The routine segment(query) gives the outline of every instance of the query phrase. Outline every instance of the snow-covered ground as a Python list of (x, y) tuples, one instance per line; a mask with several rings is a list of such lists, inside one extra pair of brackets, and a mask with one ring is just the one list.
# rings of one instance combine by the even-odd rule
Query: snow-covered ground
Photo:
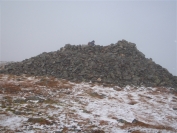
[(64, 80), (56, 79), (52, 77), (31, 77), (23, 75), (22, 76), (6, 75), (0, 75), (0, 132), (23, 132), (27, 133), (40, 132), (63, 132), (74, 133), (78, 132), (87, 133), (150, 133), (177, 133), (177, 92), (172, 88), (162, 88), (143, 87), (127, 86), (123, 88), (116, 86), (111, 86), (89, 83), (75, 83)]

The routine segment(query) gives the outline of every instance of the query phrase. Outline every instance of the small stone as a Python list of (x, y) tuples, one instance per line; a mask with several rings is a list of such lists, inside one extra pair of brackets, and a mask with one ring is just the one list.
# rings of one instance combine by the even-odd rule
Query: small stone
[(121, 123), (128, 123), (126, 121), (122, 119), (118, 119), (117, 121)]
[(101, 78), (99, 78), (96, 80), (100, 82), (101, 80)]
[(137, 123), (139, 121), (135, 119), (131, 122), (133, 123)]
[(18, 115), (22, 115), (24, 113), (19, 111), (14, 111), (14, 114)]
[(28, 129), (28, 130), (32, 130), (33, 128), (33, 126), (29, 126)]

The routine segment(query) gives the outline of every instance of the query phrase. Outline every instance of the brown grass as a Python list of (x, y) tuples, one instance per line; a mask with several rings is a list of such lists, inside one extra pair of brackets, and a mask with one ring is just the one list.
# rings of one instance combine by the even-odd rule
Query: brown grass
[(177, 100), (172, 99), (171, 102), (177, 102)]
[(134, 123), (125, 123), (125, 125), (124, 125), (120, 128), (126, 129), (130, 127), (139, 127), (146, 128), (159, 129), (170, 130), (168, 131), (173, 130), (174, 130), (172, 127), (160, 125), (155, 125), (147, 124), (143, 122), (139, 121), (138, 121)]
[(59, 89), (73, 89), (71, 88), (75, 85), (69, 84), (59, 84), (58, 90)]
[(130, 102), (127, 104), (134, 105), (138, 103), (134, 100), (132, 95), (131, 94), (127, 94), (128, 99), (129, 97)]
[(29, 92), (32, 92), (36, 94), (36, 95), (40, 95), (44, 93), (43, 89), (37, 88), (39, 89), (29, 90)]
[(133, 100), (132, 100), (127, 104), (133, 105), (137, 104), (137, 102)]
[(163, 94), (169, 94), (170, 93), (176, 96), (177, 96), (177, 91), (173, 90), (174, 89), (169, 89), (162, 87), (156, 87), (156, 90), (152, 92), (149, 93), (155, 95), (156, 95), (160, 93)]
[(68, 128), (66, 127), (64, 127), (62, 131), (62, 133), (68, 133)]
[(0, 88), (2, 88), (0, 92), (1, 93), (5, 92), (4, 93), (12, 94), (16, 94), (21, 91), (21, 89), (19, 85), (16, 85), (12, 83), (4, 82), (5, 83), (1, 83)]
[(57, 108), (52, 105), (48, 105), (45, 107), (54, 109)]
[(109, 114), (108, 117), (112, 119), (118, 120), (118, 118), (112, 114)]
[(43, 77), (40, 81), (36, 82), (36, 85), (44, 86), (53, 88), (54, 87), (58, 87), (58, 81), (55, 80), (55, 78), (49, 78), (51, 79), (44, 78)]
[(154, 105), (148, 102), (150, 98), (146, 96), (139, 94), (138, 95), (140, 96), (139, 101), (142, 103), (147, 103), (149, 105), (155, 106)]
[(92, 133), (106, 133), (102, 130), (94, 130), (92, 131), (90, 132)]
[(24, 88), (28, 88), (32, 87), (33, 89), (35, 86), (35, 85), (29, 81), (25, 81), (21, 83), (20, 82), (20, 86)]
[(99, 125), (108, 125), (108, 122), (103, 120), (102, 119), (99, 123), (101, 124)]
[(2, 98), (7, 100), (5, 101), (12, 101), (12, 97), (8, 96), (5, 96)]
[(52, 88), (55, 89), (53, 88), (58, 89), (70, 89), (74, 86), (66, 80), (59, 80), (53, 77), (48, 77), (50, 78), (41, 78), (41, 80), (37, 82), (36, 81), (36, 85), (49, 87), (50, 88)]
[(130, 100), (131, 99), (134, 97), (130, 94), (127, 94), (127, 96)]
[(16, 78), (16, 76), (11, 74), (8, 74), (8, 78), (6, 79), (10, 80)]
[(5, 101), (1, 101), (1, 108), (6, 108), (6, 104)]
[(5, 75), (1, 74), (0, 74), (0, 79)]
[[(37, 88), (39, 86), (44, 86), (49, 88), (53, 91), (60, 89), (72, 89), (74, 85), (75, 84), (69, 83), (69, 81), (63, 79), (59, 80), (58, 79), (53, 77), (48, 77), (40, 76), (33, 78), (40, 81), (34, 82), (34, 80), (29, 80), (27, 79), (27, 75), (23, 76), (10, 75), (2, 75), (1, 73), (0, 78), (1, 79), (3, 79), (0, 82), (0, 88), (4, 88), (8, 88), (6, 89), (6, 93), (15, 93), (19, 91), (21, 91), (20, 89), (21, 88)], [(15, 81), (15, 83), (9, 82), (9, 80)], [(36, 93), (40, 94), (41, 93), (40, 91), (36, 91)], [(28, 90), (23, 90), (22, 91), (24, 92), (28, 92)], [(2, 89), (0, 91), (0, 93), (3, 93)], [(6, 76), (7, 76), (7, 78), (3, 78)], [(18, 84), (18, 85), (15, 84), (19, 83)], [(29, 91), (33, 91), (31, 90), (29, 90)]]
[(165, 102), (161, 101), (155, 101), (162, 104), (167, 104)]
[(43, 118), (29, 118), (27, 122), (36, 123), (38, 123), (42, 125), (49, 125), (53, 124), (49, 121)]

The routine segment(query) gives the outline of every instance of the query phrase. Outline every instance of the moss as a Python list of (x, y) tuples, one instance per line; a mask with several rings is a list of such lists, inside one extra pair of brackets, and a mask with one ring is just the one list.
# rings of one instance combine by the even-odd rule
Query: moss
[(26, 103), (26, 100), (22, 99), (18, 99), (14, 100), (14, 103), (18, 103), (22, 104)]
[(57, 102), (49, 98), (48, 99), (44, 101), (44, 103), (53, 104), (57, 103)]

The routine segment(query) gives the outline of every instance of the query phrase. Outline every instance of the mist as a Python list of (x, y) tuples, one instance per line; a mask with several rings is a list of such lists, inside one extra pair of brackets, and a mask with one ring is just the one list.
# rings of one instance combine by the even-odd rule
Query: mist
[(153, 61), (165, 68), (174, 75), (177, 75), (177, 25), (176, 27), (177, 19), (177, 6), (176, 1), (51, 1), (0, 1), (0, 61), (21, 61), (45, 52), (49, 52), (58, 50), (65, 45), (69, 43), (73, 45), (86, 44), (90, 41), (95, 40), (95, 44), (105, 46), (123, 39), (135, 43), (138, 49), (145, 54), (146, 58), (152, 58)]

